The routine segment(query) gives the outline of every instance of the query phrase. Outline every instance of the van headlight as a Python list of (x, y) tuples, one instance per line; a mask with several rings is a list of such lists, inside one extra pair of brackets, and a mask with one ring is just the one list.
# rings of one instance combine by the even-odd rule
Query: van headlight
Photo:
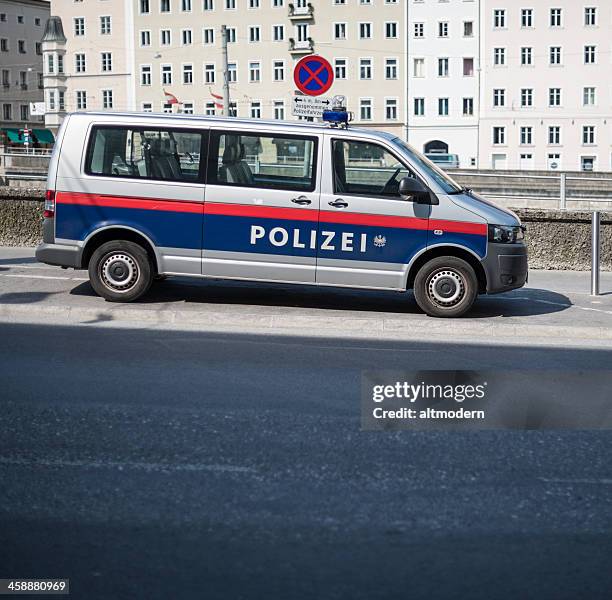
[(525, 228), (521, 226), (490, 225), (488, 227), (488, 241), (496, 243), (503, 243), (512, 244), (521, 242), (524, 238), (524, 232)]

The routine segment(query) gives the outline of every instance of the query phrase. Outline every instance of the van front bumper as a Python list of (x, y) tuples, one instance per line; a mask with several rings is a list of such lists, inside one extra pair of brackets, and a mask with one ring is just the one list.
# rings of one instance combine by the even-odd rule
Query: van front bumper
[(494, 294), (504, 292), (524, 286), (527, 280), (528, 270), (527, 248), (525, 244), (498, 244), (489, 242), (486, 256), (482, 263), (487, 279), (487, 285), (486, 290), (487, 294)]
[(82, 249), (78, 246), (56, 244), (54, 243), (41, 243), (36, 249), (35, 256), (38, 261), (44, 263), (57, 266), (68, 267), (79, 269), (81, 268), (81, 255)]

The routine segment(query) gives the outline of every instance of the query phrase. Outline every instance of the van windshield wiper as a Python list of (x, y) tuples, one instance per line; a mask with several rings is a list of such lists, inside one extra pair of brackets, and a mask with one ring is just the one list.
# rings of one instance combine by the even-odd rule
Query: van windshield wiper
[(462, 187), (458, 190), (452, 191), (447, 194), (450, 195), (468, 194), (472, 192), (472, 188)]

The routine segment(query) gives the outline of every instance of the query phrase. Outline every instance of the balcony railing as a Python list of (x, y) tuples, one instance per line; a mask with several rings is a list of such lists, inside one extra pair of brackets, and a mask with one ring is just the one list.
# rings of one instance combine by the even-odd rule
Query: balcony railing
[(289, 10), (289, 19), (294, 20), (309, 20), (314, 18), (314, 9), (313, 4), (309, 3), (305, 6), (297, 6), (291, 2), (288, 6)]
[(308, 40), (297, 41), (293, 38), (289, 38), (289, 52), (293, 54), (310, 54), (314, 52), (314, 40), (311, 38), (306, 39)]

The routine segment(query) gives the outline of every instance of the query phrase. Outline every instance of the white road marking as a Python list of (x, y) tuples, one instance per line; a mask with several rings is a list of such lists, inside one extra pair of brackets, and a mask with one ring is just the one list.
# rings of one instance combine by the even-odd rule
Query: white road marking
[(99, 461), (77, 460), (47, 459), (31, 459), (4, 457), (0, 457), (0, 465), (19, 466), (66, 467), (89, 468), (106, 468), (122, 470), (166, 471), (183, 472), (233, 472), (238, 473), (255, 472), (255, 469), (248, 467), (218, 464), (194, 463), (158, 463), (123, 461)]
[(35, 279), (58, 280), (83, 281), (88, 281), (88, 278), (82, 278), (63, 276), (55, 276), (37, 275), (15, 274), (8, 274), (0, 273), (0, 277), (18, 278)]

